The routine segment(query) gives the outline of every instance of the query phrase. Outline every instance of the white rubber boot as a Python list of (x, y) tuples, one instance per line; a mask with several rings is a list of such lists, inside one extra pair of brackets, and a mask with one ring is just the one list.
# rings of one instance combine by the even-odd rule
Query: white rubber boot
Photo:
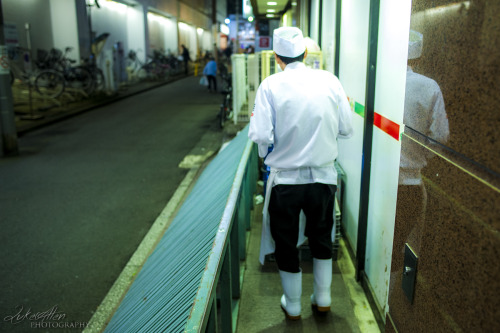
[(281, 307), (285, 313), (286, 317), (292, 320), (299, 320), (301, 317), (301, 304), (302, 282), (302, 272), (296, 273), (285, 272), (280, 270), (280, 275), (284, 292), (281, 298)]
[(313, 308), (320, 312), (329, 312), (331, 303), (331, 294), (332, 272), (332, 259), (319, 259), (313, 258), (314, 292), (311, 296), (311, 302)]

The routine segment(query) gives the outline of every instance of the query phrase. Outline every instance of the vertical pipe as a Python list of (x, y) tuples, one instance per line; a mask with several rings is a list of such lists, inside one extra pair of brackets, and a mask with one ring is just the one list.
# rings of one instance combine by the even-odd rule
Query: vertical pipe
[(237, 211), (236, 209), (235, 215), (237, 219), (238, 228), (239, 236), (238, 234), (239, 240), (239, 259), (241, 260), (245, 260), (246, 258), (246, 227), (245, 223), (244, 210), (242, 205), (243, 203), (241, 199), (241, 192), (238, 200), (237, 207)]
[(367, 228), (369, 202), (370, 182), (373, 130), (375, 95), (378, 38), (379, 16), (380, 0), (370, 0), (370, 7), (369, 30), (369, 38), (367, 68), (366, 93), (364, 125), (362, 164), (359, 216), (356, 257), (356, 280), (359, 282), (365, 269), (366, 248)]
[(239, 226), (236, 218), (233, 214), (233, 218), (230, 236), (231, 263), (232, 285), (232, 297), (236, 299), (240, 298), (241, 294), (240, 287), (240, 269), (239, 246)]
[(0, 79), (0, 132), (2, 144), (2, 151), (5, 156), (13, 156), (19, 154), (18, 147), (17, 133), (16, 129), (13, 105), (12, 92), (10, 81), (10, 73), (8, 63), (7, 47), (5, 46), (3, 12), (1, 0), (0, 1)]
[(226, 249), (221, 270), (221, 274), (219, 282), (220, 293), (221, 313), (221, 332), (233, 332), (232, 323), (232, 298), (231, 261), (231, 247), (229, 243), (226, 247)]
[(322, 18), (323, 0), (319, 0), (319, 9), (318, 20), (319, 18), (318, 27), (318, 44), (322, 50), (322, 26), (323, 22)]
[(211, 303), (209, 307), (209, 311), (210, 311), (208, 320), (204, 332), (209, 333), (215, 333), (219, 331), (218, 329), (217, 316), (217, 297), (213, 297), (209, 302)]
[(307, 5), (307, 12), (305, 16), (307, 19), (307, 32), (304, 32), (303, 30), (304, 35), (309, 36), (311, 35), (311, 29), (312, 25), (311, 20), (311, 16), (312, 0), (306, 0), (307, 2), (306, 7)]
[(342, 0), (337, 0), (336, 5), (336, 18), (335, 39), (335, 49), (334, 70), (334, 74), (338, 79), (339, 75), (339, 69), (340, 47), (341, 25), (341, 18)]
[(219, 56), (217, 51), (218, 39), (218, 35), (217, 30), (218, 32), (217, 21), (217, 2), (216, 0), (212, 0), (212, 38), (213, 38), (212, 42), (213, 46), (212, 53), (217, 64), (219, 61)]
[(245, 228), (246, 230), (250, 230), (250, 194), (248, 188), (248, 181), (246, 176), (245, 176), (242, 182), (242, 202), (244, 209)]

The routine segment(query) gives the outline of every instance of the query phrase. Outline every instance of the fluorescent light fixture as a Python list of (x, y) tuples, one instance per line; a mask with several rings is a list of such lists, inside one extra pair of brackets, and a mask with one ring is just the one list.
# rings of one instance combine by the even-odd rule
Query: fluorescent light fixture
[(110, 10), (121, 13), (126, 13), (128, 6), (122, 3), (117, 2), (113, 1), (107, 1), (105, 2), (101, 2), (101, 6), (102, 5)]
[(266, 17), (274, 17), (274, 14), (266, 14)]
[(267, 9), (266, 11), (269, 13), (274, 13), (277, 11), (274, 9)]
[(467, 10), (470, 8), (470, 1), (464, 1), (462, 2), (458, 2), (440, 6), (424, 10), (425, 14), (429, 14), (433, 15), (438, 14), (443, 14), (448, 11), (457, 10), (464, 8)]
[(470, 1), (462, 1), (464, 2), (459, 2), (435, 7), (427, 9), (414, 13), (410, 16), (412, 17), (412, 22), (418, 22), (428, 18), (441, 16), (449, 14), (455, 12), (459, 12), (462, 10), (469, 10), (470, 6)]
[(190, 30), (190, 26), (187, 24), (183, 22), (178, 22), (178, 26), (181, 30), (185, 30), (189, 31)]
[[(133, 1), (135, 0), (107, 0), (108, 2), (110, 1), (114, 2), (121, 3), (127, 6), (132, 6), (132, 7), (136, 5), (137, 4)], [(93, 1), (96, 2), (96, 0)]]
[(147, 15), (148, 20), (156, 21), (162, 23), (166, 20), (166, 18), (154, 13), (150, 12), (148, 12)]
[(276, 6), (277, 4), (277, 2), (273, 1), (269, 1), (268, 0), (267, 5), (272, 6)]

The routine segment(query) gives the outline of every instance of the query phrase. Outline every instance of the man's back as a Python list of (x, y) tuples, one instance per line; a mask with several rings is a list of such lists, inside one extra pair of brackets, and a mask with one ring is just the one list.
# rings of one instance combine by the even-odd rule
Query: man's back
[(345, 112), (350, 112), (344, 92), (337, 78), (332, 74), (326, 71), (308, 69), (300, 61), (288, 65), (284, 71), (273, 75), (267, 78), (262, 82), (260, 92), (257, 97), (255, 112), (261, 112), (262, 106), (268, 104), (273, 123), (274, 137), (274, 149), (266, 159), (266, 164), (272, 167), (286, 169), (305, 167), (318, 167), (333, 163), (337, 155), (337, 148), (336, 139), (339, 134), (349, 135), (349, 130), (343, 128)]

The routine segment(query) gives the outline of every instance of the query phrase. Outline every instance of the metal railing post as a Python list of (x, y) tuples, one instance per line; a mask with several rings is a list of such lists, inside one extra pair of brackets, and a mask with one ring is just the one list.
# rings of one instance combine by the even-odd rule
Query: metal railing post
[(220, 279), (219, 281), (221, 309), (221, 328), (222, 332), (232, 332), (232, 298), (231, 259), (231, 250), (230, 241), (229, 241), (223, 261)]
[(245, 230), (249, 230), (250, 228), (249, 207), (249, 198), (248, 200), (249, 194), (247, 188), (247, 178), (246, 175), (243, 179), (242, 186), (242, 200), (241, 204), (243, 205), (243, 216), (244, 220)]
[(245, 218), (245, 214), (243, 204), (243, 196), (241, 192), (240, 195), (237, 205), (237, 212), (236, 216), (237, 218), (237, 222), (239, 226), (239, 252), (240, 260), (245, 260), (246, 258), (246, 233)]
[(240, 286), (240, 260), (238, 255), (239, 251), (238, 223), (233, 219), (233, 226), (231, 231), (230, 240), (230, 247), (231, 253), (230, 257), (231, 261), (232, 289), (232, 295), (233, 299), (237, 299), (241, 297)]
[(214, 333), (218, 332), (217, 317), (217, 298), (213, 296), (213, 300), (210, 302), (212, 303), (210, 307), (210, 313), (207, 324), (205, 332), (208, 333)]

